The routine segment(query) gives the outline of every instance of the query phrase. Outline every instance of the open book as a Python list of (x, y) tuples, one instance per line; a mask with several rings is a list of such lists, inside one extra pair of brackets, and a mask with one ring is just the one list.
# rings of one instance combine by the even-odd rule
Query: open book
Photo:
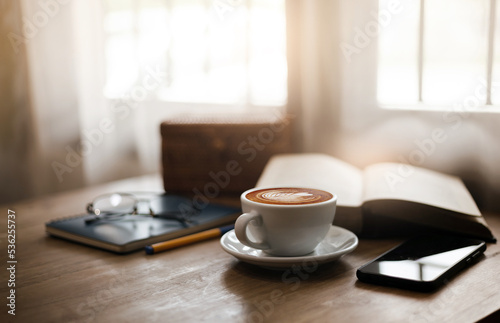
[(266, 166), (258, 182), (256, 187), (285, 186), (294, 186), (313, 187), (329, 191), (337, 195), (337, 210), (333, 224), (344, 227), (364, 237), (382, 237), (434, 231), (445, 231), (483, 239), (489, 241), (496, 241), (468, 190), (459, 178), (406, 164), (390, 163), (374, 164), (362, 170), (331, 156), (322, 154), (286, 154), (274, 156)]

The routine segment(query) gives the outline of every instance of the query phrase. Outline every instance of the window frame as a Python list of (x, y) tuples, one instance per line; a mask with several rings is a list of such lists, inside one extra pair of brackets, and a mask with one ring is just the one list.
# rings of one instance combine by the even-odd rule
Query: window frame
[[(448, 112), (463, 109), (469, 112), (488, 113), (500, 113), (500, 103), (496, 104), (492, 104), (491, 96), (495, 89), (493, 88), (494, 82), (492, 78), (494, 65), (496, 17), (497, 13), (496, 0), (489, 0), (489, 15), (487, 42), (486, 73), (485, 78), (478, 81), (478, 85), (484, 86), (484, 94), (479, 94), (479, 89), (475, 89), (474, 93), (464, 94), (463, 100), (452, 104), (443, 104), (427, 103), (423, 100), (424, 58), (425, 20), (425, 14), (426, 0), (420, 0), (418, 6), (418, 35), (416, 54), (417, 61), (416, 65), (417, 73), (417, 103), (386, 103), (380, 102), (377, 96), (377, 104), (380, 109), (390, 110), (427, 111)], [(474, 106), (467, 104), (474, 96), (479, 99), (479, 95), (484, 103), (479, 103)], [(392, 12), (391, 2), (389, 2), (388, 8), (378, 8), (376, 9)], [(378, 43), (378, 34), (375, 38), (376, 47)]]

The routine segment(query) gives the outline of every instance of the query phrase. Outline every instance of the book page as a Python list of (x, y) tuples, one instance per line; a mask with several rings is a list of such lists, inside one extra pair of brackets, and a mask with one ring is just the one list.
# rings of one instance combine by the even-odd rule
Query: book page
[(268, 163), (261, 176), (256, 187), (285, 186), (297, 186), (317, 188), (325, 190), (337, 195), (337, 206), (358, 207), (362, 205), (362, 195), (363, 187), (362, 171), (355, 167), (349, 164), (327, 155), (321, 154), (285, 154), (274, 156)]
[(410, 165), (391, 163), (382, 163), (367, 167), (364, 171), (364, 183), (363, 200), (366, 201), (384, 199), (391, 199), (412, 201), (418, 203), (425, 204), (475, 216), (482, 216), (477, 206), (469, 192), (461, 180), (457, 177), (444, 174)]

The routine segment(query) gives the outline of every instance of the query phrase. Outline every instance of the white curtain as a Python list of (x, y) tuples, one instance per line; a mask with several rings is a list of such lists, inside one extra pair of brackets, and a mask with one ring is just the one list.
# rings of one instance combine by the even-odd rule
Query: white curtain
[[(27, 0), (18, 2), (2, 1), (2, 32), (9, 35), (8, 42), (2, 42), (1, 54), (7, 59), (2, 60), (2, 96), (11, 101), (4, 101), (2, 125), (10, 127), (12, 131), (3, 133), (1, 154), (2, 200), (6, 201), (54, 192), (136, 175), (157, 172), (160, 168), (160, 134), (159, 125), (162, 119), (168, 116), (169, 110), (157, 108), (142, 109), (142, 88), (134, 88), (133, 95), (114, 100), (106, 99), (103, 94), (104, 81), (103, 17), (101, 1), (68, 1), (58, 0), (37, 2)], [(156, 67), (147, 67), (146, 72), (157, 78), (163, 75)], [(153, 82), (162, 82), (160, 78)], [(6, 187), (11, 182), (11, 188)], [(9, 84), (16, 86), (9, 88)]]
[[(284, 3), (279, 1), (263, 9), (253, 1), (167, 1), (133, 0), (129, 1), (67, 0), (17, 1), (1, 0), (2, 34), (10, 34), (10, 39), (2, 38), (2, 54), (7, 68), (2, 76), (2, 84), (18, 83), (14, 93), (6, 86), (1, 92), (11, 99), (1, 113), (6, 116), (1, 122), (13, 131), (2, 135), (2, 182), (14, 182), (15, 189), (1, 188), (2, 201), (6, 201), (70, 189), (136, 175), (159, 172), (161, 168), (160, 122), (177, 113), (247, 113), (266, 108), (265, 97), (275, 106), (283, 105), (286, 70), (286, 62), (279, 57), (284, 55), (284, 38), (274, 42), (284, 30), (284, 20), (266, 12), (276, 12)], [(165, 53), (165, 61), (170, 62), (186, 56), (211, 57), (202, 68), (208, 71), (205, 75), (189, 74), (195, 69), (184, 61), (167, 72), (163, 65), (147, 59)], [(132, 48), (115, 47), (115, 53), (109, 51), (109, 31), (116, 16), (125, 21), (124, 39), (134, 39)], [(111, 65), (118, 66), (135, 75), (135, 81), (110, 94), (107, 85)], [(176, 51), (164, 51), (172, 36), (161, 33), (169, 26), (178, 30)], [(163, 92), (155, 90), (165, 83), (170, 84), (173, 76), (178, 77), (172, 85), (169, 101), (162, 99)], [(156, 16), (155, 25), (149, 26), (144, 13)], [(115, 65), (115, 61), (127, 61), (130, 65)], [(150, 49), (150, 44), (157, 45), (158, 54)], [(138, 38), (140, 28), (150, 28)], [(114, 80), (120, 82), (120, 74), (114, 73)], [(121, 38), (123, 30), (112, 30)], [(209, 35), (214, 43), (203, 42)], [(256, 23), (251, 22), (256, 17), (263, 19)], [(8, 141), (11, 133), (16, 142)], [(172, 10), (176, 10), (177, 16), (171, 16)]]
[(33, 36), (25, 42), (28, 55), (31, 95), (40, 152), (45, 186), (51, 187), (53, 192), (65, 187), (76, 187), (154, 170), (139, 163), (137, 142), (132, 139), (139, 136), (134, 124), (136, 110), (131, 110), (129, 117), (120, 119), (110, 110), (110, 103), (103, 95), (104, 74), (103, 49), (102, 18), (100, 1), (49, 1), (47, 7), (42, 7), (39, 2), (23, 1), (23, 17), (27, 17), (24, 27), (34, 26)]
[(319, 1), (288, 0), (287, 5), (287, 57), (289, 69), (288, 74), (288, 111), (295, 116), (295, 140), (299, 151), (312, 151), (334, 153), (338, 144), (337, 139), (341, 124), (341, 95), (340, 91), (342, 83), (340, 68), (340, 54), (337, 47), (340, 35), (340, 1)]
[[(27, 94), (28, 84), (28, 70), (26, 53), (23, 49), (17, 50), (7, 37), (0, 37), (0, 179), (0, 202), (8, 201), (21, 196), (32, 196), (35, 192), (34, 179), (38, 174), (37, 169), (38, 151), (34, 139), (36, 130), (33, 125), (33, 117), (29, 98)], [(22, 35), (20, 20), (22, 16), (20, 2), (1, 0), (0, 5), (0, 34), (5, 36)]]

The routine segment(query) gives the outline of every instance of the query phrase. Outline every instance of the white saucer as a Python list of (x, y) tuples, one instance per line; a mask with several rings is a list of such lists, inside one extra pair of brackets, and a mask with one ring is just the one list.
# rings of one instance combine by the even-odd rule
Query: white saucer
[(223, 235), (220, 241), (222, 248), (228, 253), (245, 262), (267, 268), (277, 268), (285, 269), (295, 265), (310, 265), (311, 261), (318, 265), (333, 261), (348, 253), (352, 252), (358, 246), (358, 239), (355, 234), (341, 227), (332, 226), (324, 240), (318, 245), (314, 251), (307, 255), (295, 257), (282, 257), (269, 255), (262, 251), (254, 248), (243, 245), (236, 237), (234, 230), (232, 230)]

